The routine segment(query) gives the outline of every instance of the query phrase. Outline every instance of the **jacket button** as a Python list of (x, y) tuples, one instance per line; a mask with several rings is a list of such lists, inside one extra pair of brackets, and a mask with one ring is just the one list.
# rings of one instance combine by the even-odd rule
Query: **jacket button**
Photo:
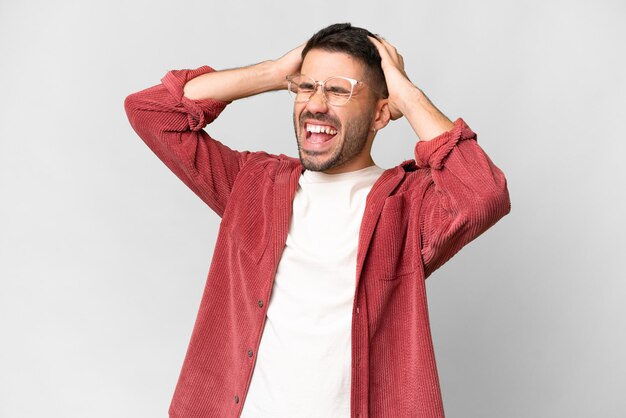
[(258, 303), (259, 308), (263, 308), (264, 305), (262, 300), (258, 300), (257, 304)]
[(234, 397), (234, 401), (236, 405), (237, 404), (239, 403), (239, 398), (236, 394)]
[(248, 357), (252, 357), (253, 355), (253, 350), (249, 349), (247, 353), (248, 355)]

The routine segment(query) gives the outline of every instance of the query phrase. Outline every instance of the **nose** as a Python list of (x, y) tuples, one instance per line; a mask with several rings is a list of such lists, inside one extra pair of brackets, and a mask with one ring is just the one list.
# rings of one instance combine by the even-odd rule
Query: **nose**
[(316, 89), (313, 93), (308, 102), (306, 108), (312, 113), (326, 113), (328, 109), (328, 105), (326, 99), (324, 95), (323, 88), (322, 86), (318, 85)]

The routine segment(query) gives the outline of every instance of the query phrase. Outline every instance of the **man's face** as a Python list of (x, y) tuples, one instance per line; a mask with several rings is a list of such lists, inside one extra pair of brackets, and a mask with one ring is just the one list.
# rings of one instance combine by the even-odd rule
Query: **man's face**
[[(371, 130), (375, 109), (375, 101), (366, 87), (357, 85), (350, 100), (342, 106), (332, 106), (325, 102), (320, 86), (307, 103), (295, 103), (293, 118), (300, 159), (305, 168), (309, 170), (330, 173), (338, 173), (352, 171), (367, 167), (373, 164), (370, 154), (372, 138), (374, 134)], [(364, 81), (364, 64), (344, 53), (313, 49), (307, 53), (301, 67), (301, 73), (319, 81), (323, 81), (332, 76), (342, 76)]]

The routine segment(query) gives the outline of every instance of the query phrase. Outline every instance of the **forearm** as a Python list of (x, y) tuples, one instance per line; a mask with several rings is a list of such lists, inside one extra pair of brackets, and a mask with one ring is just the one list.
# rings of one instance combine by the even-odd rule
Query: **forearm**
[(232, 187), (241, 167), (251, 153), (234, 151), (209, 136), (203, 129), (217, 117), (226, 106), (225, 101), (211, 100), (201, 100), (193, 101), (183, 96), (183, 86), (188, 81), (214, 71), (209, 67), (205, 66), (194, 70), (173, 70), (168, 72), (159, 84), (128, 96), (125, 101), (125, 108), (131, 125), (138, 135), (148, 146), (178, 177), (219, 215), (223, 214)]
[(454, 126), (453, 122), (440, 111), (434, 105), (420, 89), (410, 83), (402, 96), (402, 104), (401, 106), (402, 112), (417, 135), (420, 141), (429, 141), (445, 132), (451, 130)]
[(456, 119), (452, 129), (429, 141), (419, 141), (415, 146), (416, 163), (419, 168), (423, 169), (432, 182), (423, 199), (420, 210), (420, 224), (422, 228), (422, 254), (427, 275), (439, 267), (465, 245), (481, 234), (510, 211), (510, 202), (505, 175), (491, 160), (477, 143), (475, 134), (462, 119)]
[(215, 99), (228, 102), (269, 91), (282, 89), (286, 87), (285, 75), (275, 61), (265, 61), (251, 66), (208, 73), (199, 76), (186, 83), (184, 87), (184, 96), (192, 100)]

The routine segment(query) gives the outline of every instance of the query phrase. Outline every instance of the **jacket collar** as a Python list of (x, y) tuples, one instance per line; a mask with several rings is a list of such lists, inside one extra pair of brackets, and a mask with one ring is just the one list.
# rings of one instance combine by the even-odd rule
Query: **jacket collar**
[[(357, 256), (357, 285), (358, 287), (364, 262), (372, 237), (386, 198), (391, 195), (404, 178), (407, 172), (417, 170), (414, 160), (409, 160), (393, 168), (385, 170), (375, 183), (367, 196), (365, 210), (360, 229)], [(276, 257), (280, 258), (288, 232), (291, 218), (293, 201), (300, 177), (303, 172), (304, 168), (298, 159), (289, 158), (281, 164), (275, 180), (276, 189), (273, 227), (276, 235), (274, 241), (277, 245), (274, 249)]]
[(357, 256), (357, 287), (358, 287), (364, 262), (373, 234), (375, 228), (387, 197), (391, 195), (404, 178), (407, 171), (414, 171), (414, 161), (406, 161), (400, 165), (390, 169), (385, 170), (381, 176), (372, 187), (367, 197), (365, 210), (360, 228), (358, 249)]

